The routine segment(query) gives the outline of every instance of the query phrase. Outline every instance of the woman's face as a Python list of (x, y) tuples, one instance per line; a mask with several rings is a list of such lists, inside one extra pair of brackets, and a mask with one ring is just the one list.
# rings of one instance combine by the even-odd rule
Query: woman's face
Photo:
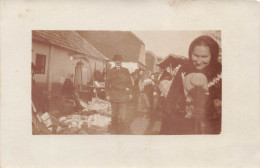
[(201, 70), (208, 66), (210, 63), (211, 58), (210, 49), (208, 46), (195, 46), (191, 57), (192, 59), (192, 61), (195, 66), (198, 70)]

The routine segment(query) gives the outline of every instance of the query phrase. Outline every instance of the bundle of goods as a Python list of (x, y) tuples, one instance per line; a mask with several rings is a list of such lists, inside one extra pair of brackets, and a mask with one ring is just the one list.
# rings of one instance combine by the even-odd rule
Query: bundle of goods
[(83, 112), (84, 111), (87, 112), (91, 111), (95, 111), (100, 114), (106, 116), (111, 116), (111, 111), (112, 113), (111, 107), (111, 103), (107, 101), (97, 98), (93, 98), (88, 104), (82, 101), (80, 101), (80, 103), (84, 108)]
[(43, 114), (44, 113), (38, 112), (39, 113), (34, 112), (32, 115), (32, 127), (33, 135), (42, 134), (50, 134), (55, 133), (55, 129), (56, 131), (58, 121), (55, 117), (51, 115), (47, 112)]
[(88, 132), (91, 134), (107, 134), (108, 130), (108, 126), (110, 125), (111, 119), (112, 118), (108, 117), (98, 114), (93, 115), (89, 116), (88, 121)]
[(105, 83), (103, 82), (101, 82), (95, 81), (94, 84), (95, 87), (100, 88), (104, 88), (105, 87)]
[[(64, 116), (59, 119), (59, 125), (63, 128), (65, 128), (65, 133), (71, 134), (75, 134), (76, 133), (84, 126), (88, 126), (87, 123), (88, 116), (76, 115), (70, 115), (68, 116)], [(61, 131), (63, 130), (61, 129), (60, 129)], [(57, 132), (59, 132), (58, 129)]]
[(52, 126), (53, 126), (58, 122), (56, 118), (48, 113), (48, 112), (43, 113), (45, 114), (38, 113), (37, 115), (38, 121), (42, 123), (51, 131), (53, 131), (52, 128), (53, 130)]
[(102, 128), (107, 127), (108, 127), (109, 123), (110, 125), (111, 119), (112, 118), (104, 116), (99, 114), (95, 114), (90, 116), (89, 115), (87, 122), (88, 120), (88, 127), (94, 126), (99, 127), (104, 127)]
[(89, 115), (96, 114), (96, 111), (92, 110), (88, 104), (82, 100), (80, 100), (80, 104), (84, 109), (78, 114), (85, 115)]
[(65, 133), (72, 134), (77, 134), (80, 130), (85, 128), (87, 129), (91, 128), (92, 130), (96, 128), (105, 130), (106, 131), (109, 124), (110, 124), (111, 120), (111, 118), (98, 114), (94, 114), (94, 115), (87, 116), (81, 115), (74, 115), (64, 116), (59, 119), (60, 126), (64, 128), (65, 128)]
[(158, 86), (161, 93), (161, 96), (167, 97), (168, 93), (172, 83), (172, 80), (162, 80), (161, 82), (160, 80), (159, 86)]
[(105, 82), (100, 82), (100, 86), (103, 88), (105, 88)]

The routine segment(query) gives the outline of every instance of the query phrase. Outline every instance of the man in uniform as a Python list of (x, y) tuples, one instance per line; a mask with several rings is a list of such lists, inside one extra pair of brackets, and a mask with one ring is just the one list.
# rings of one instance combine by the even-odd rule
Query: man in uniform
[(131, 95), (132, 87), (132, 82), (130, 74), (128, 70), (128, 69), (122, 67), (122, 56), (120, 55), (115, 55), (113, 59), (115, 63), (115, 67), (108, 71), (106, 78), (105, 86), (106, 90), (106, 99), (111, 102), (112, 110), (112, 112), (111, 129), (117, 133), (121, 134), (125, 133), (126, 130), (128, 125), (127, 122), (128, 103), (132, 98), (132, 93)]

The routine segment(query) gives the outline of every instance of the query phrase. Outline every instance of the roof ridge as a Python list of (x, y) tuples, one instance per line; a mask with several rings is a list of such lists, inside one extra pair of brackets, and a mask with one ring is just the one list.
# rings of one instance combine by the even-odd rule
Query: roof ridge
[(108, 60), (108, 58), (99, 51), (89, 42), (84, 38), (77, 32), (75, 30), (75, 34), (76, 34), (85, 42), (89, 44), (89, 48), (90, 47), (103, 57), (103, 58)]
[[(107, 60), (109, 59), (105, 56), (99, 51), (90, 43), (82, 37), (79, 33), (75, 31), (65, 30), (33, 30), (32, 33), (33, 39), (41, 41), (43, 41), (44, 40), (40, 40), (45, 39), (44, 43), (45, 42), (64, 48), (86, 55), (92, 56), (98, 58)], [(37, 38), (38, 35), (41, 39), (38, 39)]]

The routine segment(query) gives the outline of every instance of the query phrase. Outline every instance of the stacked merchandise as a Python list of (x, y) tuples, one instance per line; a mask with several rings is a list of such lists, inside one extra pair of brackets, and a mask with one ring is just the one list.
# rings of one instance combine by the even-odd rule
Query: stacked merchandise
[(102, 115), (110, 117), (112, 112), (111, 107), (111, 103), (107, 101), (97, 98), (93, 98), (88, 104), (82, 101), (80, 101), (80, 103), (84, 108), (83, 112), (89, 112), (93, 111)]
[(56, 118), (52, 116), (47, 112), (43, 113), (45, 114), (39, 113), (37, 115), (38, 121), (44, 124), (49, 131), (53, 131), (53, 128), (52, 128), (56, 123), (57, 122)]
[(57, 132), (61, 132), (67, 134), (78, 134), (81, 130), (85, 130), (86, 132), (86, 134), (91, 133), (97, 133), (94, 129), (98, 130), (103, 130), (103, 132), (104, 134), (106, 130), (107, 132), (108, 125), (110, 124), (111, 120), (109, 117), (103, 116), (99, 114), (93, 114), (89, 116), (74, 114), (75, 115), (64, 116), (59, 119), (59, 123), (60, 127), (59, 127)]
[(98, 98), (94, 98), (93, 100), (88, 103), (83, 102), (85, 101), (80, 101), (81, 106), (85, 108), (84, 109), (81, 113), (67, 116), (64, 116), (59, 119), (59, 123), (60, 127), (58, 128), (57, 132), (68, 134), (78, 134), (82, 130), (86, 131), (85, 134), (102, 134), (107, 133), (108, 127), (110, 125), (111, 119), (111, 106), (110, 102), (105, 101)]

